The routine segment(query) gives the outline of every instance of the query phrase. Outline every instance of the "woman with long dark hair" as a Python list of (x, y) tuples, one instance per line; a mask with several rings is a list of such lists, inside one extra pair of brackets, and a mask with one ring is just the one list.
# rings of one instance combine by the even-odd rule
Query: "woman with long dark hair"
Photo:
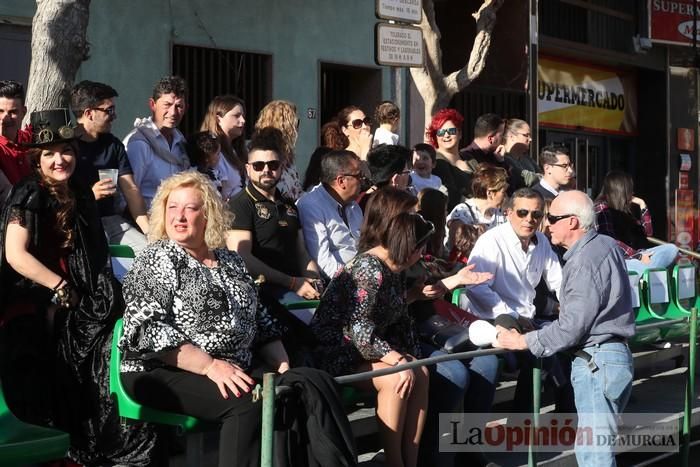
[(673, 243), (653, 247), (646, 237), (653, 235), (652, 221), (650, 212), (644, 200), (634, 195), (634, 183), (632, 177), (623, 171), (613, 170), (608, 173), (603, 181), (603, 187), (595, 202), (595, 210), (599, 233), (607, 235), (615, 239), (625, 255), (628, 270), (635, 271), (641, 275), (646, 269), (655, 268), (665, 268), (672, 265), (678, 253), (678, 249)]
[(77, 159), (73, 132), (67, 108), (31, 113), (31, 123), (34, 133), (28, 157), (36, 172), (19, 182), (12, 190), (2, 216), (0, 271), (0, 368), (3, 388), (10, 408), (19, 418), (35, 424), (55, 427), (70, 434), (71, 446), (67, 457), (86, 466), (121, 464), (139, 466), (156, 464), (155, 435), (146, 425), (122, 426), (109, 392), (109, 362), (113, 328), (124, 307), (121, 292), (112, 273), (107, 243), (92, 192), (72, 179)]

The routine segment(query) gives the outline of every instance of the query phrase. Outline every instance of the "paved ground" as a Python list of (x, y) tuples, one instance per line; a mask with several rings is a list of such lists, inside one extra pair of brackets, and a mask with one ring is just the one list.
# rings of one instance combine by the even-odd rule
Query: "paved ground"
[[(637, 359), (642, 362), (642, 368), (636, 369), (633, 394), (626, 412), (655, 413), (674, 413), (681, 417), (683, 409), (685, 389), (685, 366), (677, 368), (673, 360), (658, 361), (658, 354), (651, 353), (638, 355)], [(359, 459), (362, 467), (379, 467), (384, 463), (371, 461), (377, 453), (376, 436), (363, 436), (358, 442), (361, 454)], [(644, 452), (644, 454), (618, 456), (618, 466), (647, 465), (656, 465), (665, 467), (677, 465), (678, 459), (665, 459), (652, 464), (644, 464), (655, 455)], [(572, 451), (563, 453), (541, 453), (538, 457), (539, 465), (562, 467), (577, 466)], [(214, 433), (204, 435), (204, 448), (203, 458), (195, 464), (201, 466), (216, 466), (218, 442)], [(500, 453), (490, 456), (491, 460), (504, 467), (527, 465), (527, 454), (513, 454)], [(700, 399), (697, 395), (700, 391), (700, 383), (697, 388), (693, 416), (693, 425), (700, 428)], [(507, 400), (512, 389), (512, 384), (505, 384), (499, 390), (497, 401)], [(180, 454), (172, 457), (170, 465), (174, 467), (186, 467), (185, 454)], [(498, 403), (493, 410), (495, 418), (507, 415), (507, 403)], [(543, 407), (544, 412), (552, 410), (552, 406)], [(700, 433), (696, 433), (692, 439), (700, 439)], [(690, 465), (700, 465), (692, 461)]]

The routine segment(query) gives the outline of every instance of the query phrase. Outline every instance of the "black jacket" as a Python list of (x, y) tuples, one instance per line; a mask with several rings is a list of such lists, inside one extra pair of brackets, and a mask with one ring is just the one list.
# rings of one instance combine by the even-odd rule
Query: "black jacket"
[(340, 467), (357, 465), (357, 456), (352, 431), (338, 394), (338, 387), (330, 375), (320, 370), (302, 367), (289, 370), (278, 378), (277, 386), (291, 386), (294, 390), (286, 396), (281, 396), (277, 403), (275, 426), (276, 431), (275, 448), (275, 465), (294, 467)]

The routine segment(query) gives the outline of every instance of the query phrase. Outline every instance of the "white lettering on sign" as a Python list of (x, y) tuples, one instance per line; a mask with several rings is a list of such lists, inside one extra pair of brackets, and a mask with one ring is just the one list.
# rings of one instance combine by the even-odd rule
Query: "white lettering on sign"
[(393, 20), (401, 22), (416, 23), (420, 23), (422, 16), (422, 0), (376, 0), (376, 14), (378, 18)]
[(408, 26), (391, 25), (386, 23), (378, 23), (376, 31), (376, 62), (382, 65), (418, 67), (423, 65), (423, 46), (422, 33), (420, 29)]

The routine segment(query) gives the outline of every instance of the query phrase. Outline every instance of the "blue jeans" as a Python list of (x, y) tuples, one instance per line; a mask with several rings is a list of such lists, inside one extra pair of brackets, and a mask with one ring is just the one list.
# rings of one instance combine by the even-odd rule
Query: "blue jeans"
[[(428, 367), (430, 374), (429, 403), (427, 417), (419, 449), (419, 465), (446, 466), (453, 465), (455, 453), (439, 452), (439, 414), (451, 412), (490, 412), (495, 392), (498, 369), (498, 358), (493, 355), (486, 355), (462, 362), (458, 360), (443, 362)], [(431, 357), (445, 354), (445, 352), (427, 344), (421, 342), (421, 350), (423, 357)]]
[[(623, 412), (632, 390), (633, 370), (633, 357), (626, 343), (617, 343), (607, 343), (582, 349), (590, 354), (598, 367), (598, 371), (592, 372), (585, 360), (578, 357), (573, 360), (571, 378), (574, 391), (576, 408), (577, 408), (579, 429), (586, 430), (591, 427), (593, 446), (576, 444), (575, 453), (579, 465), (588, 467), (607, 466), (616, 466), (614, 448), (596, 445), (597, 439), (607, 439), (608, 436), (617, 434), (617, 415)], [(583, 439), (588, 439), (584, 434)]]
[(626, 259), (627, 270), (635, 272), (641, 276), (645, 270), (655, 268), (666, 268), (672, 264), (678, 255), (679, 250), (674, 244), (665, 244), (644, 250), (644, 253), (651, 255), (649, 264), (644, 264), (638, 259)]

